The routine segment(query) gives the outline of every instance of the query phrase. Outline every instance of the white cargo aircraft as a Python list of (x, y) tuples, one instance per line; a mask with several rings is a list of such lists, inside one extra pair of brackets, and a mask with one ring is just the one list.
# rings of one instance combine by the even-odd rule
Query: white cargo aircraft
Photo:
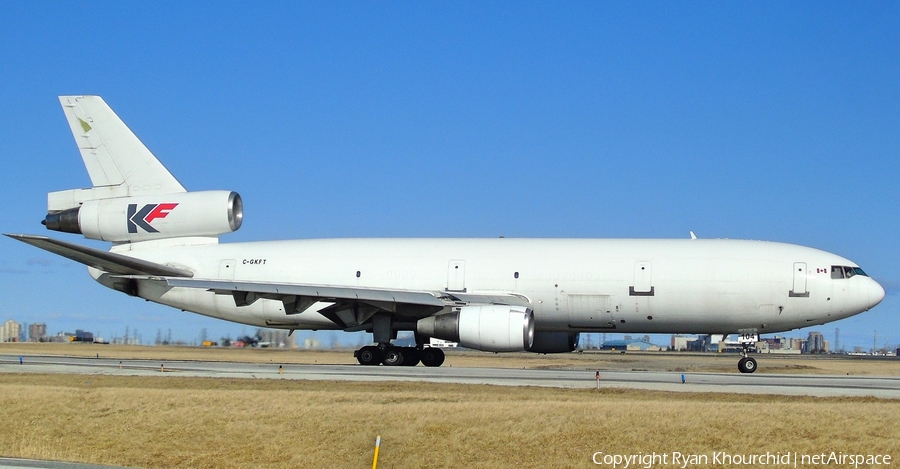
[[(375, 343), (354, 352), (362, 365), (442, 365), (443, 351), (425, 345), (431, 337), (457, 342), (468, 348), (487, 351), (569, 352), (576, 348), (580, 332), (743, 334), (745, 345), (738, 367), (744, 373), (754, 372), (758, 363), (745, 352), (758, 335), (823, 324), (869, 310), (883, 299), (885, 290), (848, 259), (817, 249), (775, 242), (705, 239), (322, 239), (219, 244), (218, 236), (239, 229), (244, 211), (238, 193), (227, 191), (188, 192), (98, 96), (62, 96), (60, 101), (94, 187), (49, 193), (46, 228), (114, 243), (108, 252), (41, 236), (18, 234), (7, 236), (87, 265), (91, 276), (107, 287), (168, 306), (242, 324), (291, 330), (324, 329), (372, 332)], [(398, 331), (415, 331), (417, 347), (393, 347)]]

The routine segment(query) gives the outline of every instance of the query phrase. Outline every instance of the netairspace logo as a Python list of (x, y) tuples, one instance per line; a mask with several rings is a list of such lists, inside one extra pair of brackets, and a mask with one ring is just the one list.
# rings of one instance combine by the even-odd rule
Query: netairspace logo
[(701, 466), (750, 466), (803, 467), (811, 465), (855, 468), (877, 466), (890, 466), (892, 461), (891, 455), (877, 454), (848, 454), (841, 452), (834, 452), (814, 454), (800, 454), (796, 452), (769, 452), (758, 454), (738, 454), (715, 451), (710, 453), (700, 454), (693, 454), (677, 452), (665, 453), (656, 453), (617, 454), (596, 452), (591, 456), (594, 464), (619, 469), (639, 468), (648, 469), (658, 466), (687, 468)]

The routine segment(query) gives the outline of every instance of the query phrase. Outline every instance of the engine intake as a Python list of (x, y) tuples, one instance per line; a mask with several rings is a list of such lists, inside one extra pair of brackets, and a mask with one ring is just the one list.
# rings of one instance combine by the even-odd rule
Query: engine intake
[(170, 238), (201, 236), (211, 237), (235, 231), (241, 227), (243, 216), (243, 203), (238, 193), (227, 191), (202, 191), (161, 195), (87, 200), (78, 207), (49, 213), (42, 223), (50, 230), (82, 234), (89, 239), (117, 242), (128, 242)]
[(484, 305), (463, 307), (457, 312), (443, 314), (421, 319), (417, 323), (417, 331), (420, 335), (457, 342), (464, 347), (485, 351), (504, 352), (525, 351), (531, 349), (535, 334), (532, 309), (519, 306)]

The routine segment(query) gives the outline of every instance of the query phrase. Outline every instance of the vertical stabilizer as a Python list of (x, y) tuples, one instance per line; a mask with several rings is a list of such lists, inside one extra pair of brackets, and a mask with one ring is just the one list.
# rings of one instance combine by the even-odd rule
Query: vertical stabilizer
[(126, 196), (169, 194), (186, 192), (186, 190), (99, 96), (60, 96), (59, 99), (94, 188), (106, 188), (111, 195)]

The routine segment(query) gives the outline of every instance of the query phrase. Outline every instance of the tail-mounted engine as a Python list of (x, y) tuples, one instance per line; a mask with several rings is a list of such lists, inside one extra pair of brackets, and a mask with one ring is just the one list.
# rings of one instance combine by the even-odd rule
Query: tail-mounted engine
[(202, 191), (146, 196), (107, 198), (85, 201), (76, 207), (59, 211), (51, 211), (42, 223), (50, 230), (82, 234), (89, 239), (108, 241), (118, 243), (182, 237), (212, 237), (235, 231), (240, 228), (243, 216), (242, 200), (236, 192), (222, 191)]

